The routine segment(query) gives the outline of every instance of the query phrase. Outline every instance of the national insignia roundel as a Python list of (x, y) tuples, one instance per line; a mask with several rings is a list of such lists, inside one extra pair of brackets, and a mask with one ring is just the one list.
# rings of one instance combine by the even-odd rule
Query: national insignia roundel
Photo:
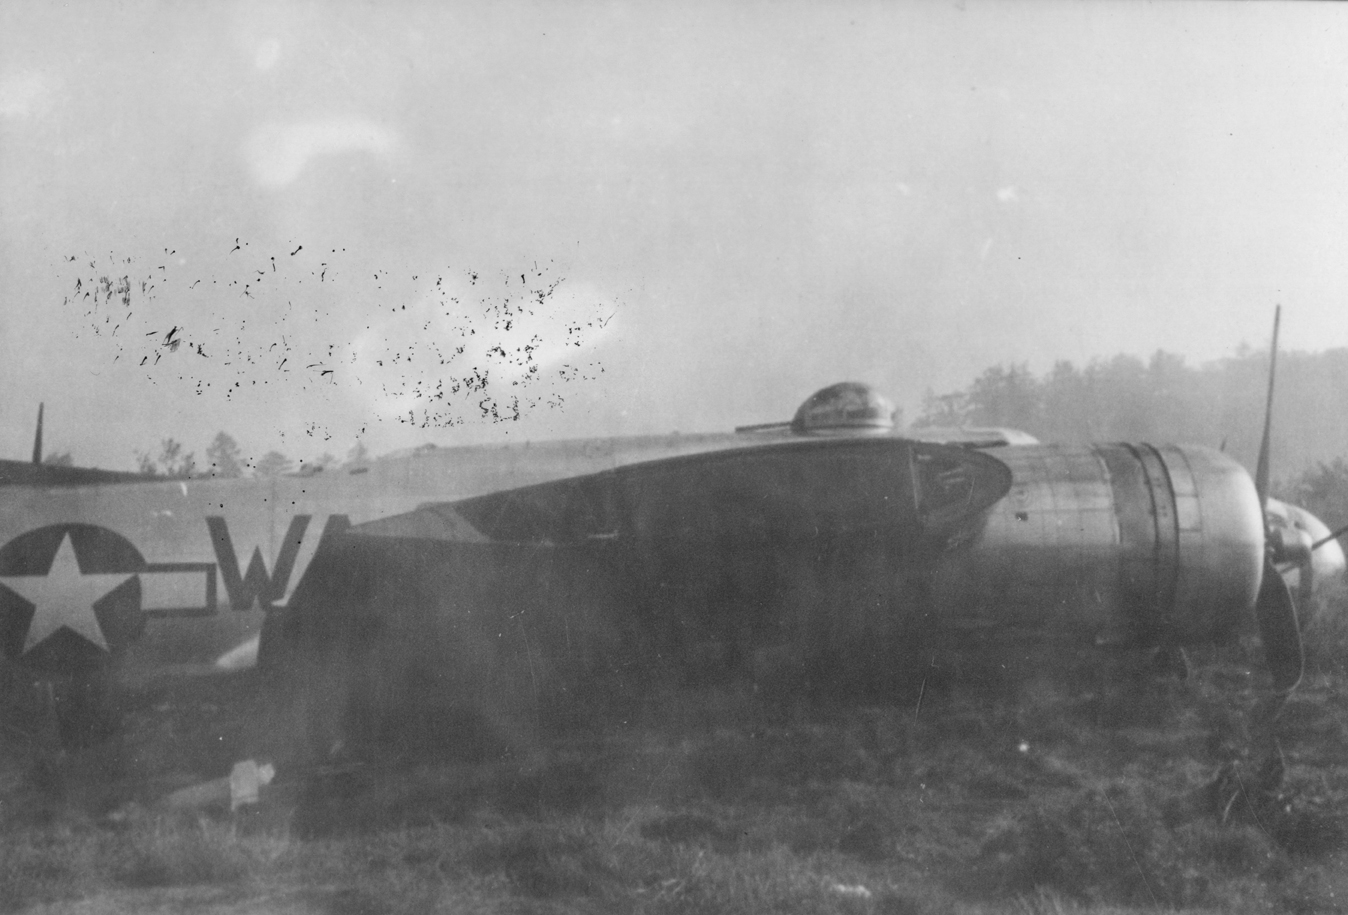
[(147, 564), (132, 542), (109, 529), (89, 524), (68, 523), (50, 525), (25, 532), (0, 547), (0, 649), (10, 659), (21, 659), (29, 667), (62, 671), (97, 666), (138, 638), (145, 626), (139, 575)]

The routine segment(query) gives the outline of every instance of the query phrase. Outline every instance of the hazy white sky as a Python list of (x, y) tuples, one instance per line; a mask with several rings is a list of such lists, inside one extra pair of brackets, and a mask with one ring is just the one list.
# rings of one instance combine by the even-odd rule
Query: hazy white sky
[[(359, 434), (374, 451), (415, 444), (722, 427), (787, 417), (810, 391), (839, 379), (872, 381), (913, 411), (925, 390), (961, 387), (987, 365), (1172, 350), (1197, 363), (1266, 342), (1273, 303), (1285, 305), (1285, 345), (1306, 350), (1348, 345), (1348, 10), (1325, 4), (1135, 3), (64, 3), (0, 3), (0, 385), (0, 454), (26, 455), (38, 400), (48, 403), (48, 445), (87, 463), (121, 466), (168, 434), (198, 452), (222, 428), (255, 454), (276, 447), (297, 458), (345, 452)], [(521, 421), (483, 421), (484, 397), (502, 418), (514, 402)]]

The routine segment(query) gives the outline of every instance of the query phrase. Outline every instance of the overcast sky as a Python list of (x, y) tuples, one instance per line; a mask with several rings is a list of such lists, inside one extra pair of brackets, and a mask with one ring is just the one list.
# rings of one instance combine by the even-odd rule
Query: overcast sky
[(1266, 343), (1273, 304), (1283, 303), (1286, 346), (1311, 350), (1348, 345), (1348, 10), (1334, 5), (1079, 3), (62, 3), (0, 3), (0, 387), (0, 455), (26, 456), (38, 401), (48, 404), (47, 444), (84, 462), (124, 468), (167, 435), (200, 454), (215, 431), (228, 430), (254, 455), (275, 447), (296, 458), (345, 453), (359, 435), (376, 452), (432, 440), (441, 444), (648, 431), (705, 430), (786, 418), (810, 391), (843, 378), (874, 382), (913, 413), (924, 391), (960, 388), (986, 367), (1169, 349), (1196, 364)]

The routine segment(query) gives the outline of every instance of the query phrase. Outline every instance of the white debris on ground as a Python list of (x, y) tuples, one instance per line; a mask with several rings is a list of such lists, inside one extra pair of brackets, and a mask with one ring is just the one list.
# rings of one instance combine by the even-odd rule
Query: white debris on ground
[(275, 769), (269, 762), (259, 766), (255, 760), (249, 759), (235, 764), (229, 777), (230, 799), (231, 812), (238, 810), (242, 806), (258, 803), (260, 789), (271, 783), (275, 775)]
[(870, 899), (873, 895), (871, 891), (863, 885), (858, 884), (854, 885), (835, 883), (830, 887), (831, 891), (845, 897), (861, 899)]
[(235, 763), (229, 776), (210, 780), (175, 791), (164, 798), (165, 806), (177, 809), (192, 809), (218, 805), (222, 807), (228, 801), (230, 811), (235, 812), (241, 807), (258, 803), (261, 790), (272, 782), (275, 776), (274, 766), (270, 763), (258, 764), (256, 760), (251, 759)]

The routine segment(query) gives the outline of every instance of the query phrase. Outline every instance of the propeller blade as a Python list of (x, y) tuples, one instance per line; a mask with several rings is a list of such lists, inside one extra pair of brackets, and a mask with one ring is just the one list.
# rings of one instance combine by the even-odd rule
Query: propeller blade
[(1313, 543), (1310, 548), (1313, 551), (1342, 536), (1348, 532), (1348, 524), (1336, 530), (1327, 536)]
[(1281, 305), (1275, 306), (1275, 317), (1270, 356), (1270, 363), (1265, 416), (1263, 431), (1254, 480), (1261, 508), (1266, 510), (1269, 490), (1271, 421), (1272, 417)]
[(1299, 683), (1303, 670), (1303, 650), (1295, 607), (1288, 587), (1270, 559), (1266, 559), (1256, 605), (1256, 611), (1265, 653), (1274, 688), (1281, 691), (1290, 691)]

